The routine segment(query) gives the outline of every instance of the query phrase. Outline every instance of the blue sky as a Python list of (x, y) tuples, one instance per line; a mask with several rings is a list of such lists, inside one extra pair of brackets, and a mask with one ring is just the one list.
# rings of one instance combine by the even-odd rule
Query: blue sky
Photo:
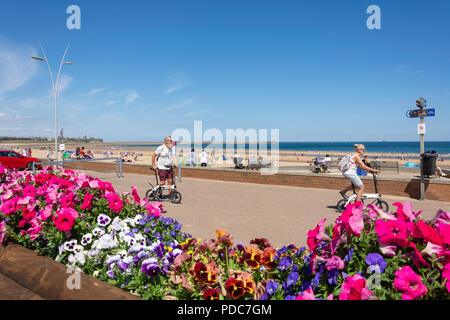
[[(41, 40), (55, 74), (66, 45), (70, 42), (67, 58), (74, 65), (64, 66), (60, 86), (58, 127), (63, 127), (66, 136), (96, 136), (108, 141), (149, 141), (160, 140), (177, 128), (193, 129), (193, 120), (203, 120), (203, 128), (232, 129), (280, 129), (280, 141), (387, 141), (417, 140), (417, 120), (405, 118), (406, 110), (415, 106), (415, 99), (424, 95), (431, 107), (436, 108), (436, 118), (427, 118), (427, 140), (450, 140), (450, 2), (446, 0), (422, 1), (400, 0), (392, 1), (364, 0), (272, 1), (236, 0), (218, 1), (98, 1), (48, 1), (2, 0), (0, 4), (0, 136), (53, 136), (54, 117), (49, 75), (45, 63), (32, 60), (30, 55), (41, 55), (39, 45)], [(66, 7), (76, 3), (81, 9), (81, 30), (68, 30), (66, 26)], [(366, 8), (373, 3), (381, 8), (381, 30), (368, 30)]]

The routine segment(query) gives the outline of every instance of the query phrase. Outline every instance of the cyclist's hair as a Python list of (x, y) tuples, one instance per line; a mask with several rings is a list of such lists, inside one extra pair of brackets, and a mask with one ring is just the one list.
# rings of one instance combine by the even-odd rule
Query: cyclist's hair
[(355, 151), (357, 151), (361, 149), (365, 149), (365, 146), (362, 144), (354, 144)]

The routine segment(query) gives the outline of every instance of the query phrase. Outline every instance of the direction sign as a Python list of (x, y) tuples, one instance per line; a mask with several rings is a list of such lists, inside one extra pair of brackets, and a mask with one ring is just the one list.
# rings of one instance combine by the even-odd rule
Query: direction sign
[(435, 110), (434, 108), (432, 109), (422, 109), (408, 110), (406, 114), (408, 118), (412, 118), (425, 117), (435, 116)]

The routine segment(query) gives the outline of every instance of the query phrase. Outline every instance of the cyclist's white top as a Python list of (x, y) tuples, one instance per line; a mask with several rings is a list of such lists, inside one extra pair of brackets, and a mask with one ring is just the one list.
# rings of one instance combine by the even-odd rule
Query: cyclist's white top
[(170, 168), (173, 164), (173, 155), (172, 150), (168, 148), (165, 144), (163, 144), (156, 149), (155, 154), (159, 155), (157, 162), (157, 168), (161, 170), (169, 170)]
[(355, 153), (350, 159), (350, 164), (349, 162), (348, 168), (345, 173), (347, 175), (351, 174), (352, 175), (357, 175), (357, 165), (355, 161), (354, 160), (355, 155), (358, 155)]

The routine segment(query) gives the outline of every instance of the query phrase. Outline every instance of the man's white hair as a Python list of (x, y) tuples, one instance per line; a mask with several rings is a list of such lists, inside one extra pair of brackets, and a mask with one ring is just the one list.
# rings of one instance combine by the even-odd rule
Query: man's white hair
[(167, 136), (164, 138), (164, 142), (165, 142), (169, 139), (171, 139), (171, 136)]

